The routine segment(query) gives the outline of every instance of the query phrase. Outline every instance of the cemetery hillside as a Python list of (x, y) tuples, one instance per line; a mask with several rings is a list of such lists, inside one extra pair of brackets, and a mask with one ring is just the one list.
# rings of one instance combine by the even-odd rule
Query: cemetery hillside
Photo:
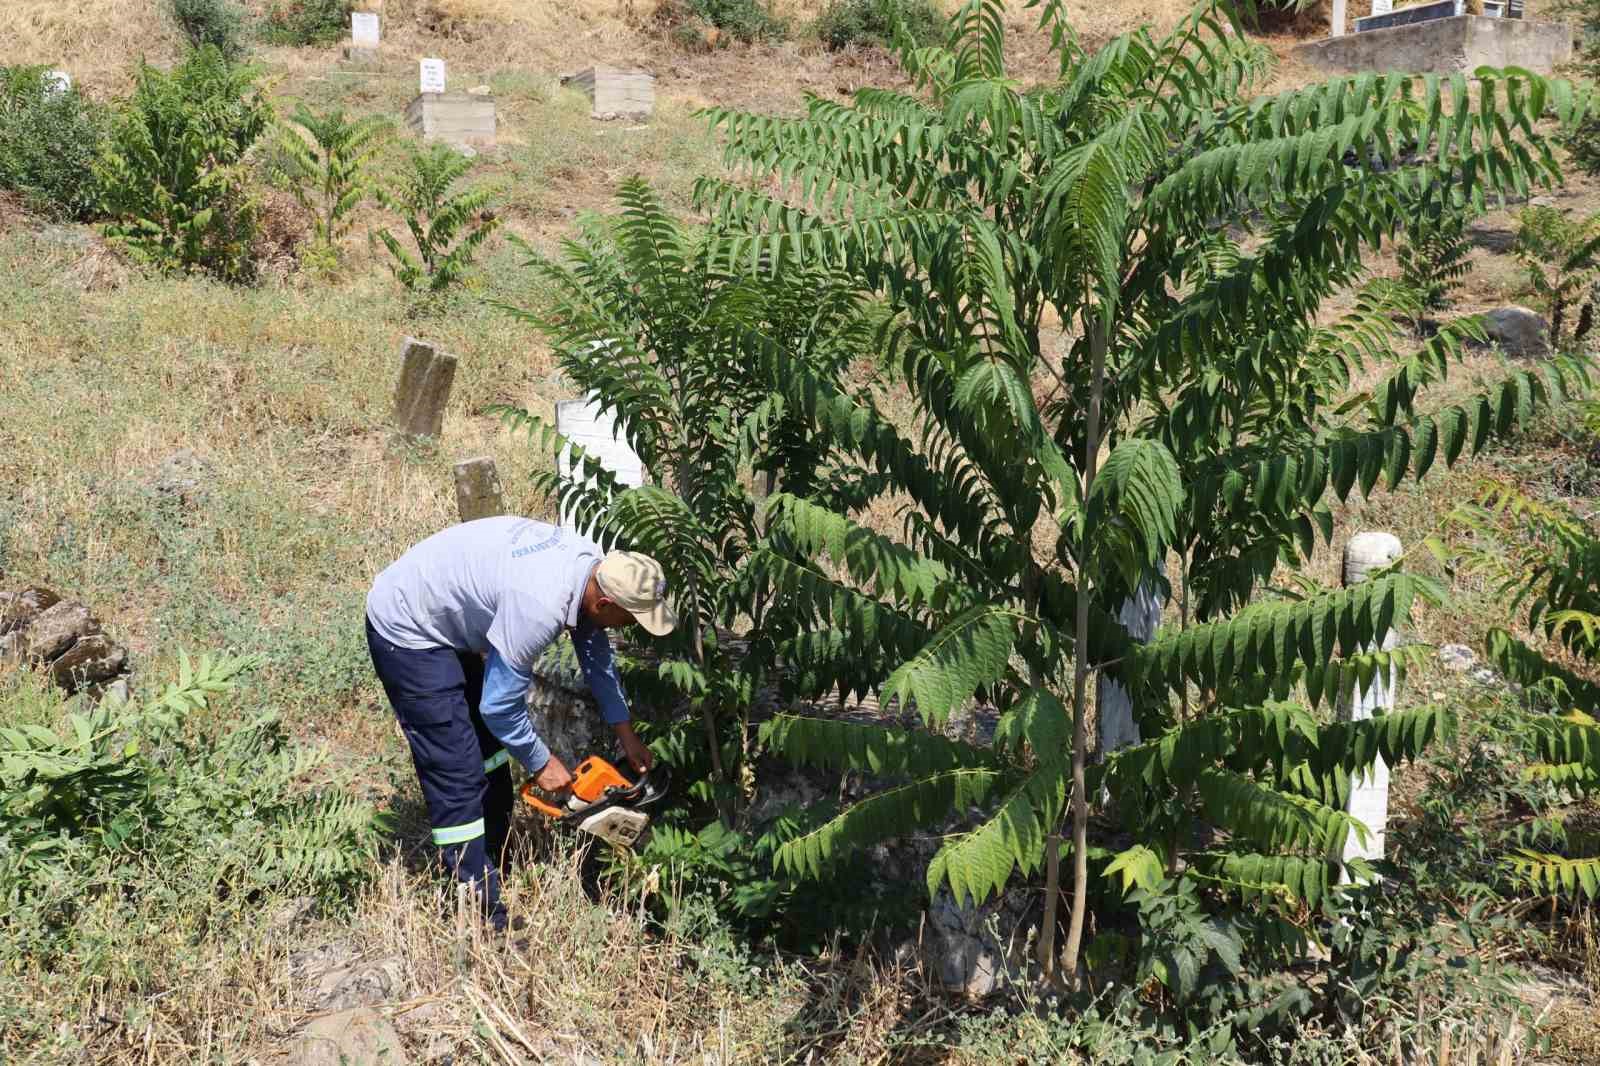
[(1113, 1066), (1595, 1066), (1600, 1058), (1600, 22), (1597, 0), (9, 0), (0, 4), (0, 1062), (23, 1064), (1109, 1064)]

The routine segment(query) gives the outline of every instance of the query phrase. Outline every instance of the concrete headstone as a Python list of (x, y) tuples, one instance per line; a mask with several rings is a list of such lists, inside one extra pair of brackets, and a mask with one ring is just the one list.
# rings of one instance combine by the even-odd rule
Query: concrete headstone
[(420, 61), (419, 91), (424, 94), (433, 93), (443, 93), (447, 91), (447, 73), (445, 61), (437, 58), (425, 58)]

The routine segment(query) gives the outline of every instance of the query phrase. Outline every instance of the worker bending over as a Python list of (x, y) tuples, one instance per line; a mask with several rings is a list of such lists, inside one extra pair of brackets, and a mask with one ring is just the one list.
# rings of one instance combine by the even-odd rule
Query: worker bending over
[(670, 633), (678, 620), (666, 600), (666, 583), (659, 563), (632, 551), (603, 554), (594, 541), (558, 527), (508, 515), (453, 526), (420, 542), (378, 575), (367, 598), (366, 633), (372, 661), (409, 744), (443, 865), (479, 894), (487, 919), (499, 930), (508, 924), (498, 882), (514, 799), (508, 759), (517, 758), (540, 788), (555, 793), (571, 785), (572, 775), (534, 731), (525, 706), (533, 666), (546, 647), (566, 629), (603, 720), (613, 727), (626, 757), (640, 773), (650, 769), (652, 756), (633, 730), (605, 630), (637, 622), (656, 637)]

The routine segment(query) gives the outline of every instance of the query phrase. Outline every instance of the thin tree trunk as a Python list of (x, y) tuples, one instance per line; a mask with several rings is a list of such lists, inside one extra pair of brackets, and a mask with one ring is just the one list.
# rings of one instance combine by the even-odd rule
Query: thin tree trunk
[[(1085, 527), (1080, 552), (1074, 645), (1074, 681), (1072, 782), (1073, 897), (1063, 961), (1067, 985), (1075, 989), (1087, 907), (1087, 827), (1088, 811), (1085, 768), (1087, 753), (1086, 701), (1089, 669), (1087, 650), (1092, 576), (1088, 564), (1091, 530)], [(1086, 429), (1083, 498), (1087, 503), (1096, 477), (1100, 434), (1101, 408), (1110, 323), (1108, 309), (1102, 311), (1102, 321), (1091, 325), (1091, 388)]]

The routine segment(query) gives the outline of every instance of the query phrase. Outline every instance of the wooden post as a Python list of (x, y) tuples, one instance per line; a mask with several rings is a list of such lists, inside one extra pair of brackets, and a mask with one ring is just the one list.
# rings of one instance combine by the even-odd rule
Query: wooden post
[[(1345, 861), (1355, 858), (1374, 860), (1384, 857), (1390, 772), (1381, 755), (1369, 770), (1353, 780), (1346, 812), (1366, 825), (1370, 835), (1365, 845), (1353, 834), (1347, 839), (1343, 857)], [(1352, 537), (1345, 548), (1343, 568), (1344, 585), (1348, 587), (1364, 581), (1371, 572), (1391, 564), (1403, 553), (1398, 537), (1386, 532), (1362, 532)], [(1395, 703), (1397, 680), (1393, 668), (1376, 674), (1370, 687), (1363, 694), (1357, 681), (1349, 691), (1340, 694), (1338, 714), (1342, 721), (1360, 721), (1391, 710)], [(1397, 636), (1392, 629), (1382, 640), (1381, 650), (1389, 650), (1397, 644)]]
[(437, 437), (441, 435), (444, 412), (453, 382), (457, 361), (455, 356), (440, 352), (431, 344), (408, 337), (403, 342), (401, 351), (402, 367), (396, 391), (395, 410), (395, 424), (402, 434), (409, 437)]
[(454, 482), (460, 522), (465, 522), (506, 513), (503, 498), (503, 488), (494, 460), (488, 457), (480, 457), (457, 463), (454, 467)]
[(1332, 0), (1332, 10), (1330, 22), (1330, 37), (1343, 37), (1346, 33), (1346, 0)]

